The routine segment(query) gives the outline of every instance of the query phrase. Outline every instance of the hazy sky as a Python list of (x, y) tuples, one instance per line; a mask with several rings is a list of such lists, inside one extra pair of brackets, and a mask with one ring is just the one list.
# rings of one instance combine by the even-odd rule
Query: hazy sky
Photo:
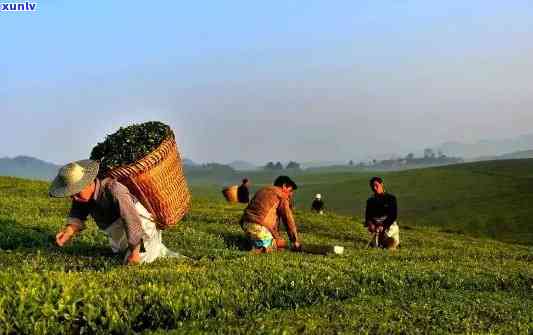
[(391, 153), (400, 154), (449, 141), (473, 142), (482, 139), (506, 138), (533, 132), (533, 1), (413, 1), (105, 1), (38, 1), (35, 13), (0, 12), (0, 112), (0, 156), (30, 155), (57, 163), (86, 158), (93, 146), (107, 134), (133, 122), (160, 120), (173, 126), (182, 153), (193, 160), (227, 162), (240, 159), (262, 164), (271, 160), (294, 160), (301, 161), (362, 159), (368, 155)]

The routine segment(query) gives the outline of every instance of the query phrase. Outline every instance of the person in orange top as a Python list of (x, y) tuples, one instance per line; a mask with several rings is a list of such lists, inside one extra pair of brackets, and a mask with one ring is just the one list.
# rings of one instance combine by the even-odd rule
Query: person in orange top
[(270, 252), (279, 249), (285, 249), (290, 245), (284, 240), (279, 231), (278, 220), (281, 220), (286, 227), (291, 249), (296, 251), (301, 250), (301, 244), (298, 235), (297, 228), (290, 205), (290, 199), (293, 191), (297, 189), (296, 183), (287, 176), (280, 176), (274, 181), (274, 185), (265, 187), (257, 191), (244, 212), (240, 222), (242, 228), (253, 247), (252, 251), (258, 253)]

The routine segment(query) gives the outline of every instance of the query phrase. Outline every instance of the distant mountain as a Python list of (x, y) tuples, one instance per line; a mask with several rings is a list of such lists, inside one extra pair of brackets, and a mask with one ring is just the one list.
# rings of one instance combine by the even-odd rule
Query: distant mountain
[(447, 142), (436, 148), (449, 156), (457, 156), (469, 159), (480, 157), (495, 156), (506, 154), (511, 152), (524, 151), (533, 149), (533, 134), (527, 134), (512, 139), (494, 140), (484, 140), (473, 143)]
[(225, 184), (226, 185), (234, 184), (240, 181), (239, 176), (233, 168), (228, 165), (221, 164), (215, 163), (206, 163), (201, 165), (189, 166), (184, 167), (186, 178), (187, 176), (187, 182), (192, 184), (197, 183)]
[(245, 171), (256, 170), (259, 168), (258, 167), (248, 162), (240, 160), (237, 160), (227, 164), (235, 170), (238, 171)]
[(499, 160), (520, 159), (524, 159), (533, 158), (533, 150), (522, 150), (524, 151), (519, 151), (508, 153), (502, 155), (490, 156), (485, 156), (477, 157), (473, 159), (470, 160), (473, 161), (480, 161)]
[(42, 180), (52, 180), (56, 175), (61, 166), (46, 162), (33, 157), (25, 156), (19, 156), (12, 158), (0, 158), (0, 175)]
[[(309, 161), (300, 163), (301, 168), (305, 169), (312, 168), (328, 167), (335, 166), (339, 166), (346, 165), (348, 164), (348, 160), (344, 161)], [(286, 164), (283, 165), (286, 166)]]
[(183, 158), (182, 163), (184, 164), (182, 165), (189, 166), (198, 166), (198, 164), (193, 161), (192, 160), (187, 158)]
[(523, 151), (519, 151), (506, 154), (498, 156), (498, 159), (522, 159), (533, 158), (533, 150), (525, 150)]

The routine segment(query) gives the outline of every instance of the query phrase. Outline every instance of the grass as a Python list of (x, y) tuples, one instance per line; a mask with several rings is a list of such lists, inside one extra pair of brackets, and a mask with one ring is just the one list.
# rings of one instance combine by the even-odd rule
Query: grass
[[(442, 227), (411, 220), (405, 211), (408, 204), (443, 195), (445, 191), (432, 186), (430, 196), (420, 197), (403, 193), (427, 185), (415, 175), (428, 173), (424, 180), (450, 175), (445, 187), (458, 188), (461, 183), (453, 184), (452, 175), (468, 181), (470, 176), (479, 174), (479, 180), (496, 180), (485, 172), (520, 174), (524, 180), (514, 186), (525, 187), (529, 169), (520, 166), (508, 166), (501, 162), (502, 166), (461, 166), (456, 173), (449, 168), (414, 171), (386, 175), (387, 184), (396, 192), (403, 206), (401, 229), (402, 248), (397, 252), (366, 249), (368, 235), (357, 217), (329, 213), (323, 216), (311, 215), (307, 210), (297, 209), (296, 216), (304, 243), (335, 244), (345, 246), (345, 255), (325, 256), (286, 252), (252, 257), (238, 223), (244, 206), (223, 203), (217, 189), (209, 186), (193, 187), (193, 209), (180, 226), (164, 232), (165, 245), (192, 257), (185, 261), (162, 259), (150, 265), (125, 267), (120, 264), (122, 258), (111, 254), (104, 235), (92, 225), (63, 250), (52, 245), (53, 237), (63, 224), (69, 202), (47, 198), (47, 183), (0, 177), (0, 334), (131, 333), (311, 334), (472, 333), (529, 334), (533, 328), (533, 246), (506, 243), (488, 238), (442, 231)], [(311, 194), (331, 179), (323, 176), (299, 175), (302, 194)], [(366, 175), (337, 176), (339, 192), (353, 192), (352, 188), (366, 181)], [(506, 193), (498, 185), (484, 185), (484, 191)], [(322, 192), (333, 203), (333, 193)], [(362, 186), (356, 194), (366, 195)], [(414, 186), (402, 183), (413, 179)], [(478, 204), (475, 209), (492, 207)], [(466, 196), (472, 194), (466, 190), (459, 195)]]

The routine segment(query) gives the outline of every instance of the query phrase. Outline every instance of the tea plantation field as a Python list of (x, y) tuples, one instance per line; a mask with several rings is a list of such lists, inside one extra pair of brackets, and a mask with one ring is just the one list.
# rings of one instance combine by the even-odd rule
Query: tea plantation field
[[(303, 210), (308, 210), (315, 193), (321, 193), (328, 209), (345, 215), (361, 217), (369, 194), (368, 179), (374, 175), (383, 176), (387, 190), (396, 195), (398, 201), (400, 222), (416, 227), (439, 227), (442, 231), (461, 233), (473, 236), (483, 236), (511, 243), (533, 244), (533, 158), (519, 160), (489, 161), (393, 172), (327, 172), (315, 173), (303, 172), (296, 174), (288, 172), (300, 186), (300, 190), (296, 193), (296, 207)], [(254, 187), (272, 183), (275, 175), (265, 173), (240, 173), (249, 176)], [(210, 190), (205, 184), (202, 188), (202, 194), (219, 197), (220, 185), (212, 185)], [(241, 180), (238, 175), (230, 182), (237, 183)]]
[[(157, 334), (203, 333), (208, 334), (379, 334), (402, 333), (407, 334), (470, 333), (531, 334), (533, 327), (533, 248), (529, 246), (443, 232), (441, 228), (425, 227), (406, 216), (401, 221), (402, 248), (396, 252), (366, 249), (368, 236), (357, 217), (331, 214), (317, 217), (302, 209), (295, 212), (304, 243), (335, 244), (345, 246), (345, 255), (326, 256), (287, 252), (265, 255), (250, 255), (238, 223), (243, 206), (224, 204), (209, 187), (193, 187), (193, 210), (180, 226), (165, 232), (164, 239), (168, 247), (189, 256), (189, 260), (159, 260), (152, 264), (133, 267), (121, 266), (121, 257), (111, 255), (103, 234), (97, 231), (93, 224), (64, 249), (52, 245), (54, 233), (64, 224), (68, 201), (47, 198), (48, 183), (0, 177), (0, 334), (142, 333)], [(311, 192), (312, 176), (303, 176), (302, 193)], [(364, 182), (366, 187), (366, 176), (355, 176), (346, 189)], [(401, 189), (391, 174), (389, 183), (394, 190), (409, 192), (410, 188)], [(446, 191), (431, 185), (434, 193)], [(412, 178), (408, 173), (400, 178)], [(464, 175), (471, 176), (466, 167)]]

